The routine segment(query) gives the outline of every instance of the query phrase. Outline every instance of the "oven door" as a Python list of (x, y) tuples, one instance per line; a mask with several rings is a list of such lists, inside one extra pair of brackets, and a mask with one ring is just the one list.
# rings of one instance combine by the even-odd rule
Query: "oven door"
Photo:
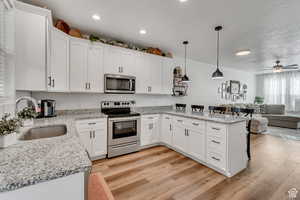
[(109, 118), (108, 129), (109, 134), (108, 135), (108, 145), (110, 146), (114, 145), (118, 145), (126, 143), (136, 142), (140, 143), (140, 131), (141, 127), (140, 122), (140, 117), (124, 117), (120, 118)]
[(107, 74), (106, 73), (104, 77), (105, 83), (105, 93), (116, 93), (121, 94), (123, 93), (127, 94), (131, 94), (135, 93), (135, 77), (131, 76), (117, 75)]

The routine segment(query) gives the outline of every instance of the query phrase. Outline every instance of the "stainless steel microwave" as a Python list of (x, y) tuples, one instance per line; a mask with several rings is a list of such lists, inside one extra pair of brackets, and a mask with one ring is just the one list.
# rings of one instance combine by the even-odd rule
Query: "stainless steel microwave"
[(119, 75), (111, 74), (105, 74), (104, 77), (104, 87), (105, 93), (118, 94), (134, 94), (135, 92), (136, 81), (136, 77), (132, 76)]

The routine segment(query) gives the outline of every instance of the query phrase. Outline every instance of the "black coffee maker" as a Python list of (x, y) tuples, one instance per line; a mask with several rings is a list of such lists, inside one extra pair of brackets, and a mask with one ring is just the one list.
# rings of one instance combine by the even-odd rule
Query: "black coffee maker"
[(56, 101), (55, 100), (45, 99), (43, 100), (41, 100), (41, 106), (40, 104), (41, 110), (41, 112), (39, 117), (48, 118), (57, 116), (56, 115), (55, 109), (56, 105)]

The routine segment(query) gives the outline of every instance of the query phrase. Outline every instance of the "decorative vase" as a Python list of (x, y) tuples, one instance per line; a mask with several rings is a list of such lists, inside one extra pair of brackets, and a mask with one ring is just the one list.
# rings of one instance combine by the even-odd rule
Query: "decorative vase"
[(31, 127), (35, 124), (34, 123), (33, 119), (27, 119), (23, 121), (23, 127)]
[(12, 133), (7, 135), (1, 136), (0, 137), (0, 148), (4, 148), (14, 144), (17, 142), (17, 136), (16, 132), (14, 132)]

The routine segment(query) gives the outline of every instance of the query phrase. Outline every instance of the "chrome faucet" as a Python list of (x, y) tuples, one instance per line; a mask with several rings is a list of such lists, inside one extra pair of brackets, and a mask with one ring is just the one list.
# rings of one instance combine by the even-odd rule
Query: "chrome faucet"
[(33, 105), (34, 109), (38, 114), (39, 110), (39, 107), (37, 102), (34, 98), (26, 96), (21, 96), (23, 97), (19, 97), (16, 101), (16, 106), (15, 110), (16, 112), (14, 113), (18, 113), (18, 105), (22, 100), (26, 100), (26, 101), (31, 103)]

